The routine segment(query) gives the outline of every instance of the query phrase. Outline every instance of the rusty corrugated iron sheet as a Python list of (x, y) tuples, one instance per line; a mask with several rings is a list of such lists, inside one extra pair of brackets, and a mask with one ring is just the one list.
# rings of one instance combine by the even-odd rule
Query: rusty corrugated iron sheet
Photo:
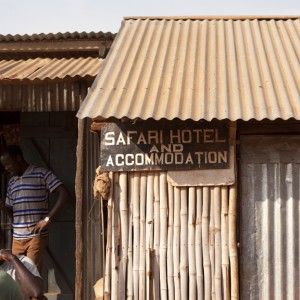
[(0, 42), (17, 42), (32, 41), (53, 40), (58, 40), (79, 39), (101, 39), (114, 38), (116, 34), (109, 32), (103, 33), (105, 32), (99, 31), (101, 32), (77, 32), (53, 33), (43, 34), (45, 33), (28, 35), (29, 34), (21, 35), (17, 34), (15, 35), (7, 34), (9, 35), (4, 35), (0, 34)]
[(39, 84), (20, 84), (0, 85), (0, 111), (11, 111), (32, 112), (77, 111), (81, 104), (88, 89), (92, 84), (92, 80), (83, 80), (77, 81), (48, 82), (42, 82)]
[(127, 117), (131, 119), (139, 118), (144, 119), (152, 118), (156, 120), (163, 118), (171, 120), (175, 118), (199, 120), (226, 119), (234, 120), (241, 119), (245, 120), (254, 119), (261, 120), (265, 118), (272, 120), (277, 118), (288, 119), (292, 117), (300, 120), (300, 17), (221, 18), (170, 18), (166, 17), (154, 18), (125, 18), (104, 64), (103, 64), (95, 81), (77, 115), (80, 118), (88, 117), (117, 118)]
[(240, 143), (240, 171), (242, 175), (240, 185), (240, 209), (240, 230), (241, 234), (239, 251), (240, 257), (239, 271), (241, 284), (240, 288), (241, 294), (239, 299), (299, 299), (300, 277), (299, 267), (300, 263), (299, 252), (299, 226), (300, 212), (299, 183), (300, 177), (299, 158), (300, 140), (298, 135), (272, 136), (255, 136), (242, 136)]
[(100, 201), (94, 198), (92, 186), (93, 186), (94, 180), (96, 173), (96, 169), (99, 165), (100, 154), (99, 153), (98, 139), (96, 134), (90, 134), (90, 127), (91, 123), (90, 120), (85, 120), (84, 124), (84, 142), (82, 143), (83, 151), (82, 164), (83, 162), (83, 180), (82, 184), (83, 194), (83, 210), (81, 218), (78, 222), (82, 222), (83, 250), (83, 264), (84, 268), (80, 270), (83, 274), (83, 299), (94, 299), (94, 291), (93, 287), (98, 280), (103, 277), (103, 248), (102, 237), (103, 235), (101, 219), (101, 199)]
[(72, 58), (68, 59), (64, 58), (59, 59), (55, 58), (39, 58), (24, 60), (0, 60), (0, 84), (2, 83), (14, 81), (33, 81), (54, 80), (78, 77), (88, 77), (86, 76), (95, 77), (98, 73), (99, 69), (103, 60), (99, 58), (90, 58)]

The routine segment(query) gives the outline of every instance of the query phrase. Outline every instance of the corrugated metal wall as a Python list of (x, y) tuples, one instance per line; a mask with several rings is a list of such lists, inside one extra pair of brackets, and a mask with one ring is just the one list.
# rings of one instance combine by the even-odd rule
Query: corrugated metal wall
[(103, 247), (101, 236), (101, 210), (100, 206), (101, 202), (93, 198), (93, 183), (95, 176), (95, 171), (99, 164), (99, 144), (97, 135), (90, 132), (91, 119), (86, 119), (84, 128), (83, 157), (83, 190), (82, 209), (83, 213), (82, 218), (83, 240), (83, 270), (82, 268), (83, 276), (83, 299), (94, 299), (95, 297), (93, 287), (97, 280), (102, 277), (103, 264), (102, 263), (102, 245)]
[(10, 85), (0, 85), (0, 111), (11, 111), (34, 112), (72, 111), (76, 111), (79, 109), (82, 98), (82, 91), (85, 95), (90, 83), (82, 81), (80, 82), (64, 82), (36, 84)]
[(241, 142), (241, 174), (242, 178), (241, 185), (242, 198), (241, 249), (241, 299), (300, 299), (300, 261), (299, 257), (300, 249), (300, 185), (300, 136), (254, 136), (252, 137), (242, 137)]

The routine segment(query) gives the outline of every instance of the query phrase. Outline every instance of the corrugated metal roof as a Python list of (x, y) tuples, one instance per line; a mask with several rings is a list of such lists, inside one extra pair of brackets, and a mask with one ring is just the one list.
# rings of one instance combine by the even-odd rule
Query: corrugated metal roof
[(153, 118), (157, 120), (163, 118), (171, 120), (175, 118), (199, 120), (203, 119), (210, 120), (214, 118), (235, 120), (239, 119), (248, 120), (253, 118), (259, 120), (266, 118), (273, 120), (277, 118), (288, 119), (292, 117), (300, 120), (300, 17), (216, 18), (193, 17), (161, 18), (152, 18), (142, 17), (125, 19), (104, 64), (103, 64), (95, 81), (77, 115), (80, 118), (88, 117), (92, 118), (99, 117), (105, 118), (114, 117), (119, 119), (123, 117), (144, 119)]
[(84, 77), (88, 76), (95, 77), (98, 73), (103, 60), (99, 58), (90, 58), (73, 58), (67, 59), (63, 58), (59, 59), (43, 58), (39, 58), (24, 60), (0, 60), (0, 83), (2, 82), (16, 80), (20, 81), (25, 80), (33, 81), (38, 80), (44, 80), (46, 79), (51, 80), (79, 77)]
[(12, 34), (5, 35), (1, 35), (0, 33), (0, 42), (9, 42), (30, 41), (55, 40), (79, 39), (99, 39), (114, 38), (114, 36), (117, 35), (110, 32), (104, 33), (102, 31), (98, 32), (77, 32), (69, 33), (71, 32), (61, 33), (62, 32), (57, 33), (53, 33), (43, 34), (45, 33), (28, 35), (29, 34), (22, 35), (16, 34), (18, 35), (10, 35)]

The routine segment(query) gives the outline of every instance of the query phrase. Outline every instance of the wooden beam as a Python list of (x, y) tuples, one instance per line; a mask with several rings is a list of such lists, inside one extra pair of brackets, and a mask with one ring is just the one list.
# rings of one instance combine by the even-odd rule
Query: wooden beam
[(77, 300), (83, 299), (83, 227), (82, 223), (83, 205), (83, 175), (84, 167), (83, 156), (84, 134), (85, 120), (78, 120), (78, 137), (76, 154), (77, 158), (77, 163), (75, 183), (76, 203), (75, 229), (76, 235), (76, 247), (75, 256), (76, 260), (75, 281), (75, 295), (74, 299)]

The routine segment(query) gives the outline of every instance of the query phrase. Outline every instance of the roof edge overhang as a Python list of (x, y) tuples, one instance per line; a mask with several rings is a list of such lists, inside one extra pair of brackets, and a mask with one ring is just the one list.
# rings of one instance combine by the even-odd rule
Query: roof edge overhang
[(147, 20), (145, 19), (152, 20), (205, 20), (271, 20), (275, 19), (279, 20), (290, 19), (296, 19), (300, 18), (300, 15), (286, 15), (282, 16), (278, 15), (264, 15), (266, 16), (258, 15), (247, 15), (243, 16), (237, 15), (213, 15), (209, 16), (203, 15), (204, 16), (199, 15), (201, 16), (126, 16), (125, 15), (124, 20)]
[(40, 84), (57, 83), (72, 82), (76, 82), (83, 81), (92, 82), (95, 78), (95, 76), (90, 76), (88, 75), (83, 77), (81, 76), (76, 76), (70, 77), (72, 76), (67, 76), (63, 78), (59, 78), (59, 77), (51, 79), (52, 78), (38, 79), (31, 80), (29, 79), (8, 79), (4, 78), (0, 79), (0, 84), (1, 86), (14, 85), (26, 85), (33, 84), (31, 85)]
[[(97, 123), (101, 123), (122, 122), (133, 122), (131, 123), (142, 122), (153, 121), (157, 122), (164, 121), (170, 121), (170, 122), (175, 120), (184, 121), (205, 122), (225, 121), (232, 122), (253, 122), (274, 123), (274, 122), (281, 123), (300, 122), (300, 120), (296, 119), (292, 117), (287, 119), (277, 118), (271, 119), (267, 118), (257, 119), (253, 118), (247, 119), (238, 118), (240, 119), (233, 119), (227, 118), (221, 119), (217, 118), (205, 119), (207, 118), (197, 119), (198, 120), (191, 118), (185, 119), (177, 118), (177, 117), (172, 119), (164, 118), (157, 119), (153, 118), (144, 119), (137, 117), (133, 119), (126, 117), (119, 118), (112, 116), (108, 118), (103, 118), (105, 117), (97, 116), (99, 117), (91, 118), (92, 122)], [(82, 118), (76, 117), (80, 119), (84, 119), (86, 118), (91, 119), (88, 117)]]
[[(243, 119), (233, 120), (225, 119), (221, 120), (217, 119), (208, 120), (204, 119), (198, 120), (187, 119), (196, 122), (222, 122), (226, 121), (232, 124), (237, 124), (243, 134), (257, 134), (261, 133), (272, 132), (272, 134), (289, 134), (300, 133), (300, 120), (292, 118), (285, 120), (279, 118), (274, 120), (271, 120), (266, 118), (261, 120), (252, 119), (248, 120), (241, 120)], [(92, 120), (90, 127), (91, 132), (96, 133), (100, 131), (102, 126), (109, 123), (131, 123), (135, 124), (138, 122), (145, 122), (149, 121), (151, 122), (155, 121), (160, 122), (170, 122), (178, 120), (181, 121), (186, 121), (176, 118), (170, 120), (163, 118), (159, 120), (155, 120), (152, 118), (145, 120), (137, 118), (132, 120), (127, 118), (118, 119), (113, 117), (106, 119), (98, 117)]]

